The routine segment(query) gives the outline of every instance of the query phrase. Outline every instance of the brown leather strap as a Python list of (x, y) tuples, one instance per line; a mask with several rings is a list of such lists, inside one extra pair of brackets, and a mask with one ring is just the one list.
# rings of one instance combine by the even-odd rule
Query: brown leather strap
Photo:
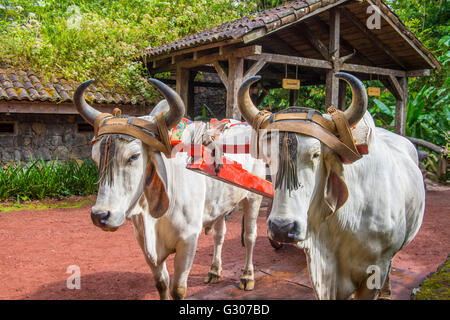
[(362, 157), (356, 151), (356, 153), (334, 135), (323, 128), (317, 124), (310, 122), (293, 122), (274, 122), (270, 124), (265, 128), (268, 130), (277, 130), (285, 132), (292, 132), (306, 135), (314, 137), (318, 139), (330, 148), (341, 156), (345, 162), (348, 161), (353, 162), (358, 160)]
[(98, 115), (94, 121), (94, 137), (96, 138), (98, 136), (98, 132), (99, 128), (102, 124), (103, 120), (108, 117), (112, 117), (112, 115), (107, 113), (100, 113), (102, 114)]
[(112, 125), (107, 124), (100, 127), (98, 133), (99, 135), (108, 134), (124, 134), (132, 136), (140, 140), (147, 145), (156, 149), (164, 154), (169, 157), (172, 150), (168, 150), (166, 146), (157, 139), (144, 131), (138, 128), (131, 125), (115, 124), (110, 124)]
[(132, 136), (140, 140), (147, 145), (154, 148), (163, 153), (168, 157), (171, 157), (172, 148), (166, 124), (164, 117), (164, 113), (161, 113), (156, 116), (156, 124), (158, 131), (158, 135), (161, 141), (156, 138), (152, 133), (155, 129), (154, 124), (142, 119), (136, 118), (130, 118), (126, 117), (122, 118), (117, 118), (110, 114), (102, 113), (94, 120), (94, 133), (95, 137), (105, 134), (124, 134)]
[(162, 143), (165, 145), (167, 149), (169, 154), (170, 154), (172, 150), (172, 146), (170, 140), (169, 133), (168, 135), (168, 130), (164, 116), (165, 112), (162, 112), (156, 115), (156, 121), (160, 138)]
[(361, 157), (356, 147), (350, 127), (348, 122), (343, 111), (338, 110), (333, 107), (331, 107), (326, 111), (330, 114), (337, 129), (337, 132), (341, 141), (348, 147), (352, 150), (353, 153), (358, 154), (360, 159)]
[(262, 110), (258, 112), (253, 121), (252, 126), (256, 131), (256, 156), (259, 160), (260, 158), (260, 152), (259, 147), (260, 145), (259, 140), (260, 136), (259, 138), (260, 129), (264, 122), (269, 118), (272, 113), (268, 111), (264, 110)]
[(313, 113), (311, 117), (308, 113), (302, 112), (304, 113), (286, 113), (276, 114), (275, 113), (273, 122), (281, 121), (286, 120), (309, 120), (318, 124), (324, 128), (332, 133), (337, 133), (335, 124), (331, 121), (327, 119), (320, 115)]

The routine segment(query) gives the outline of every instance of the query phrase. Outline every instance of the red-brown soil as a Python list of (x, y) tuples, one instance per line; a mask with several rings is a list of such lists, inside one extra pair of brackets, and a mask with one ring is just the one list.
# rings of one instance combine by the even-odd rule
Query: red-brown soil
[[(135, 239), (131, 222), (127, 223), (116, 232), (104, 232), (92, 224), (90, 217), (90, 204), (78, 209), (55, 209), (38, 211), (26, 210), (0, 214), (0, 299), (158, 299), (151, 272)], [(267, 237), (265, 223), (266, 209), (262, 208), (258, 222), (258, 239), (255, 247), (254, 262), (256, 273), (255, 291), (241, 292), (237, 287), (245, 257), (245, 251), (240, 242), (241, 212), (235, 212), (228, 218), (226, 239), (223, 249), (223, 282), (213, 285), (204, 285), (203, 280), (209, 269), (213, 251), (213, 240), (211, 235), (201, 235), (194, 263), (188, 282), (187, 298), (194, 299), (314, 299), (307, 275), (304, 253), (297, 248), (286, 246), (276, 251), (270, 245)], [(398, 254), (394, 260), (392, 280), (395, 298), (407, 299), (411, 290), (429, 273), (434, 271), (447, 258), (450, 240), (450, 189), (428, 190), (425, 218), (421, 229), (414, 241)], [(66, 272), (69, 265), (78, 265), (81, 271), (81, 290), (68, 290), (65, 282), (69, 276)], [(168, 260), (169, 273), (173, 272), (173, 255)]]

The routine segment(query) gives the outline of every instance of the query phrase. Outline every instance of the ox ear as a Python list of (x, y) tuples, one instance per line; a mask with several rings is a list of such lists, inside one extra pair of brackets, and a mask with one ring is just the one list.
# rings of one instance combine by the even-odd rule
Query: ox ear
[[(144, 194), (147, 200), (150, 215), (154, 218), (159, 218), (165, 214), (169, 207), (169, 198), (166, 189), (167, 182), (166, 175), (158, 172), (158, 161), (155, 160), (155, 157), (150, 157), (146, 168), (145, 175)], [(164, 166), (162, 162), (163, 168)]]
[(326, 181), (324, 191), (324, 199), (331, 211), (330, 215), (327, 216), (327, 218), (335, 212), (344, 205), (348, 198), (348, 190), (345, 182), (342, 175), (342, 165), (339, 160), (335, 155), (331, 155), (331, 159), (326, 159), (325, 163), (326, 171)]

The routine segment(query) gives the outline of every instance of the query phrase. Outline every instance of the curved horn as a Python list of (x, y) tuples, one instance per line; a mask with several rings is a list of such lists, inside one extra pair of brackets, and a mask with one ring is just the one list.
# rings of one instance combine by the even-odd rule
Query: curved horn
[(349, 84), (351, 88), (352, 92), (352, 101), (350, 106), (346, 109), (344, 113), (347, 120), (350, 126), (353, 126), (359, 122), (364, 115), (367, 109), (368, 101), (367, 93), (363, 83), (359, 79), (352, 75), (347, 73), (339, 72), (334, 75), (338, 78), (343, 80)]
[(97, 116), (102, 113), (95, 109), (87, 103), (84, 97), (84, 93), (87, 88), (95, 79), (91, 79), (84, 82), (78, 86), (74, 94), (73, 100), (77, 110), (80, 114), (86, 121), (92, 125), (94, 125), (94, 122)]
[(165, 98), (170, 108), (168, 112), (165, 115), (165, 121), (168, 129), (170, 129), (176, 125), (177, 125), (183, 116), (185, 111), (185, 107), (184, 103), (179, 95), (171, 88), (157, 79), (149, 78), (148, 80), (152, 85), (158, 89)]
[(244, 81), (241, 85), (238, 92), (238, 106), (241, 113), (245, 120), (252, 126), (254, 120), (256, 116), (259, 112), (258, 108), (254, 105), (250, 97), (249, 90), (250, 86), (261, 79), (261, 76), (253, 76)]

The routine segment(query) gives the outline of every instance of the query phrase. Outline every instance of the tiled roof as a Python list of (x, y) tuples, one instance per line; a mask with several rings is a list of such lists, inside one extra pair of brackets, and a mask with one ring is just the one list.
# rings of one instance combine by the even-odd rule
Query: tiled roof
[(254, 30), (259, 28), (264, 27), (269, 31), (295, 20), (322, 6), (336, 2), (339, 0), (296, 0), (264, 11), (259, 13), (253, 17), (244, 17), (240, 19), (228, 22), (199, 33), (193, 34), (174, 42), (155, 48), (148, 48), (144, 51), (144, 55), (150, 56), (156, 56), (186, 48), (193, 47), (210, 43), (233, 39), (237, 39)]
[[(73, 102), (73, 94), (78, 84), (72, 81), (69, 81), (60, 77), (54, 77), (46, 82), (42, 77), (31, 71), (18, 70), (10, 67), (0, 67), (0, 102), (5, 101), (51, 102), (57, 103), (66, 102)], [(147, 105), (151, 104), (141, 96), (137, 96), (133, 98), (123, 93), (119, 93), (113, 90), (106, 88), (100, 84), (94, 82), (87, 91), (86, 96), (89, 102), (101, 104), (136, 105)]]
[[(154, 48), (150, 48), (145, 49), (141, 56), (145, 56), (149, 58), (178, 51), (183, 49), (196, 47), (212, 43), (241, 38), (252, 31), (261, 28), (265, 28), (267, 32), (278, 29), (283, 26), (293, 22), (310, 13), (325, 6), (336, 3), (341, 0), (298, 0), (286, 3), (276, 7), (260, 12), (253, 16), (243, 18), (225, 23), (196, 34), (192, 34), (179, 40)], [(440, 68), (439, 62), (436, 59), (423, 45), (415, 36), (383, 2), (382, 0), (373, 0), (383, 13), (389, 16), (397, 27), (421, 49), (433, 62), (436, 67)]]

